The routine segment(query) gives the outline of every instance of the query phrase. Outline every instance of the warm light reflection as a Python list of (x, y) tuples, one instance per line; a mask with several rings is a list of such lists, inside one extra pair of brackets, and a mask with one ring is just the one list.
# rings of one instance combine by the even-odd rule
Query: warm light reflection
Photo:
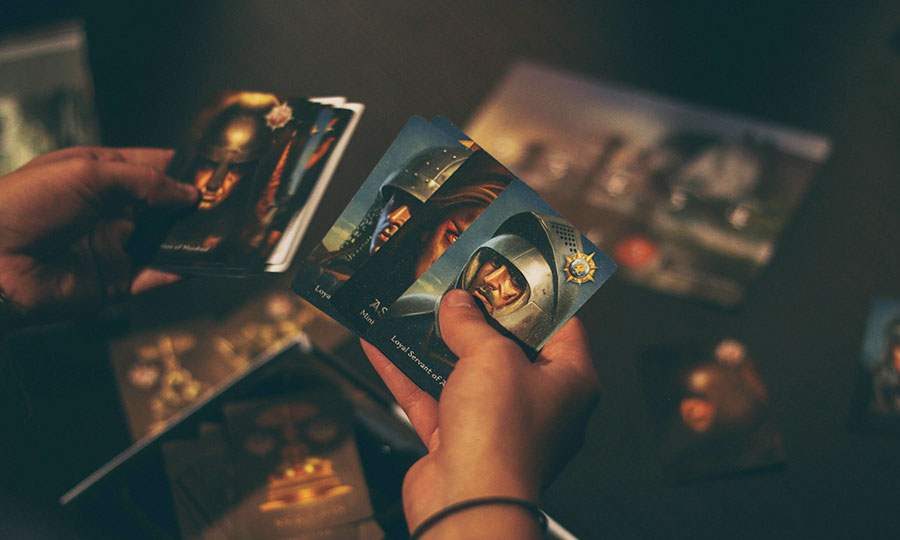
[(231, 149), (236, 149), (240, 148), (249, 141), (253, 133), (245, 126), (236, 126), (230, 128), (226, 133), (226, 138)]
[(709, 374), (704, 371), (700, 371), (693, 373), (690, 377), (690, 384), (692, 388), (696, 391), (701, 391), (705, 390), (709, 383)]
[(274, 94), (253, 92), (240, 92), (228, 97), (223, 103), (223, 108), (233, 104), (238, 103), (253, 108), (261, 108), (270, 105), (276, 105), (280, 103)]
[(201, 166), (194, 172), (194, 184), (201, 193), (201, 200), (198, 208), (201, 210), (207, 210), (214, 207), (223, 201), (240, 178), (240, 174), (236, 171), (230, 170), (226, 172), (222, 181), (215, 186), (211, 181), (216, 171), (212, 166)]

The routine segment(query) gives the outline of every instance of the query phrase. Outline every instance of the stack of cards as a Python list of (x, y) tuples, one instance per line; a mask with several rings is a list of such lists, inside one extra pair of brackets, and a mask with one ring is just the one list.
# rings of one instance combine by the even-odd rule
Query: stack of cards
[(350, 335), (306, 303), (287, 292), (273, 292), (262, 296), (239, 309), (224, 320), (197, 320), (171, 327), (130, 335), (110, 343), (110, 352), (129, 426), (135, 440), (160, 431), (167, 426), (170, 419), (185, 408), (200, 402), (221, 382), (237, 376), (252, 365), (256, 359), (308, 335), (316, 335), (312, 340), (322, 350), (330, 351)]
[(152, 234), (161, 229), (168, 231), (164, 239), (139, 237), (149, 245), (160, 246), (150, 260), (154, 267), (175, 272), (214, 275), (248, 275), (261, 272), (283, 272), (289, 267), (306, 229), (363, 110), (362, 104), (344, 102), (344, 98), (284, 98), (271, 94), (243, 92), (225, 94), (197, 117), (187, 142), (171, 163), (168, 173), (180, 181), (194, 184), (202, 193), (197, 208), (172, 224), (150, 221)]
[(225, 425), (206, 424), (196, 439), (175, 441), (163, 444), (163, 453), (176, 513), (183, 539), (271, 539), (362, 540), (382, 538), (381, 530), (373, 518), (373, 512), (356, 445), (349, 405), (329, 392), (312, 391), (301, 394), (275, 397), (263, 400), (225, 404), (224, 411)]
[(587, 300), (614, 271), (615, 264), (521, 181), (445, 119), (439, 118), (429, 122), (415, 116), (406, 125), (321, 242), (300, 267), (293, 284), (294, 291), (375, 345), (421, 388), (438, 397), (457, 359), (442, 340), (436, 314), (442, 295), (452, 288), (464, 289), (472, 293), (492, 324), (533, 356), (549, 338)]

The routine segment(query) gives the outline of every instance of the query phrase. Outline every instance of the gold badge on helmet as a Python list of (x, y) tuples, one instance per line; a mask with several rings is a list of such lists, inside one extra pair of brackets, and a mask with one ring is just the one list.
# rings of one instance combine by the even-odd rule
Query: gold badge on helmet
[(588, 255), (580, 252), (575, 253), (566, 257), (564, 268), (567, 278), (566, 282), (573, 282), (580, 284), (589, 281), (594, 281), (593, 277), (594, 273), (597, 268), (593, 260), (594, 253)]

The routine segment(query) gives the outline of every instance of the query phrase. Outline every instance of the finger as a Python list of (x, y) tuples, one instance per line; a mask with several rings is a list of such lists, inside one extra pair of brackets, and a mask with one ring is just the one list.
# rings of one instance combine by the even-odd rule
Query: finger
[(99, 223), (91, 235), (90, 244), (97, 270), (104, 300), (115, 300), (125, 297), (130, 291), (132, 268), (132, 261), (130, 256), (125, 252), (124, 247), (134, 230), (134, 224), (129, 220), (121, 219)]
[(428, 447), (438, 425), (438, 402), (430, 395), (419, 388), (398, 368), (392, 363), (376, 348), (364, 340), (360, 340), (362, 347), (370, 362), (373, 366), (399, 404), (403, 408), (420, 438)]
[(549, 382), (554, 382), (566, 388), (580, 389), (589, 397), (599, 395), (600, 385), (599, 379), (591, 357), (586, 330), (578, 317), (573, 317), (560, 328), (548, 341), (540, 352), (535, 364)]
[(537, 359), (537, 363), (551, 363), (564, 366), (586, 374), (595, 372), (591, 358), (586, 330), (580, 320), (576, 316), (567, 321), (560, 329), (551, 336), (541, 351)]
[(28, 162), (25, 167), (63, 161), (67, 159), (78, 158), (110, 162), (127, 162), (140, 165), (148, 165), (160, 170), (165, 170), (174, 155), (174, 150), (153, 148), (113, 148), (90, 146), (76, 146), (47, 153), (37, 157)]
[(97, 195), (102, 198), (123, 193), (137, 201), (144, 201), (149, 207), (176, 209), (186, 207), (196, 203), (199, 193), (193, 185), (176, 181), (150, 165), (121, 162), (95, 162), (80, 160), (80, 164), (82, 176)]
[(542, 413), (555, 420), (555, 440), (562, 443), (546, 451), (552, 457), (544, 474), (545, 485), (553, 478), (582, 445), (588, 420), (599, 402), (600, 389), (599, 378), (591, 360), (585, 327), (577, 318), (573, 317), (549, 339), (535, 362), (536, 373), (535, 380), (539, 381), (541, 392), (544, 400)]
[(439, 312), (439, 319), (441, 334), (445, 343), (461, 360), (470, 357), (477, 357), (488, 354), (497, 359), (511, 358), (528, 362), (520, 347), (511, 340), (503, 336), (487, 323), (473, 296), (464, 290), (456, 289), (446, 293), (442, 299)]
[(54, 151), (43, 154), (29, 161), (23, 168), (30, 167), (36, 165), (43, 165), (62, 161), (75, 158), (87, 159), (99, 161), (126, 161), (126, 158), (117, 149), (101, 147), (87, 146), (75, 146)]
[(117, 150), (124, 158), (127, 162), (139, 165), (148, 165), (160, 171), (165, 171), (174, 156), (175, 151), (170, 149), (146, 148), (122, 148)]
[(182, 279), (179, 275), (152, 269), (144, 269), (136, 275), (131, 285), (131, 293), (136, 294), (156, 287), (173, 283)]

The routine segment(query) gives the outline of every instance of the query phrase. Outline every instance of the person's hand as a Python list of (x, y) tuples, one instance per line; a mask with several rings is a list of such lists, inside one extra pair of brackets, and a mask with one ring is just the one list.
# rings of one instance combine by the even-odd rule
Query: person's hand
[[(443, 390), (440, 403), (419, 388), (370, 344), (363, 342), (364, 351), (407, 415), (430, 452), (412, 466), (404, 479), (403, 498), (407, 520), (411, 530), (429, 516), (457, 501), (486, 496), (509, 496), (536, 502), (542, 487), (547, 485), (580, 446), (586, 422), (598, 399), (599, 381), (590, 358), (583, 325), (574, 317), (549, 340), (535, 362), (531, 364), (519, 346), (488, 325), (471, 295), (459, 289), (446, 293), (439, 310), (442, 338), (459, 359)], [(516, 507), (486, 506), (473, 508), (442, 520), (424, 537), (429, 538), (529, 537), (538, 534), (534, 519)]]
[(184, 209), (196, 203), (199, 194), (193, 186), (177, 182), (162, 173), (174, 153), (168, 150), (77, 147), (44, 154), (0, 180), (0, 287), (6, 298), (7, 310), (10, 304), (25, 318), (52, 318), (102, 306), (106, 301), (178, 279), (175, 275), (136, 268), (126, 246), (135, 229), (135, 210), (146, 208), (169, 210)]

